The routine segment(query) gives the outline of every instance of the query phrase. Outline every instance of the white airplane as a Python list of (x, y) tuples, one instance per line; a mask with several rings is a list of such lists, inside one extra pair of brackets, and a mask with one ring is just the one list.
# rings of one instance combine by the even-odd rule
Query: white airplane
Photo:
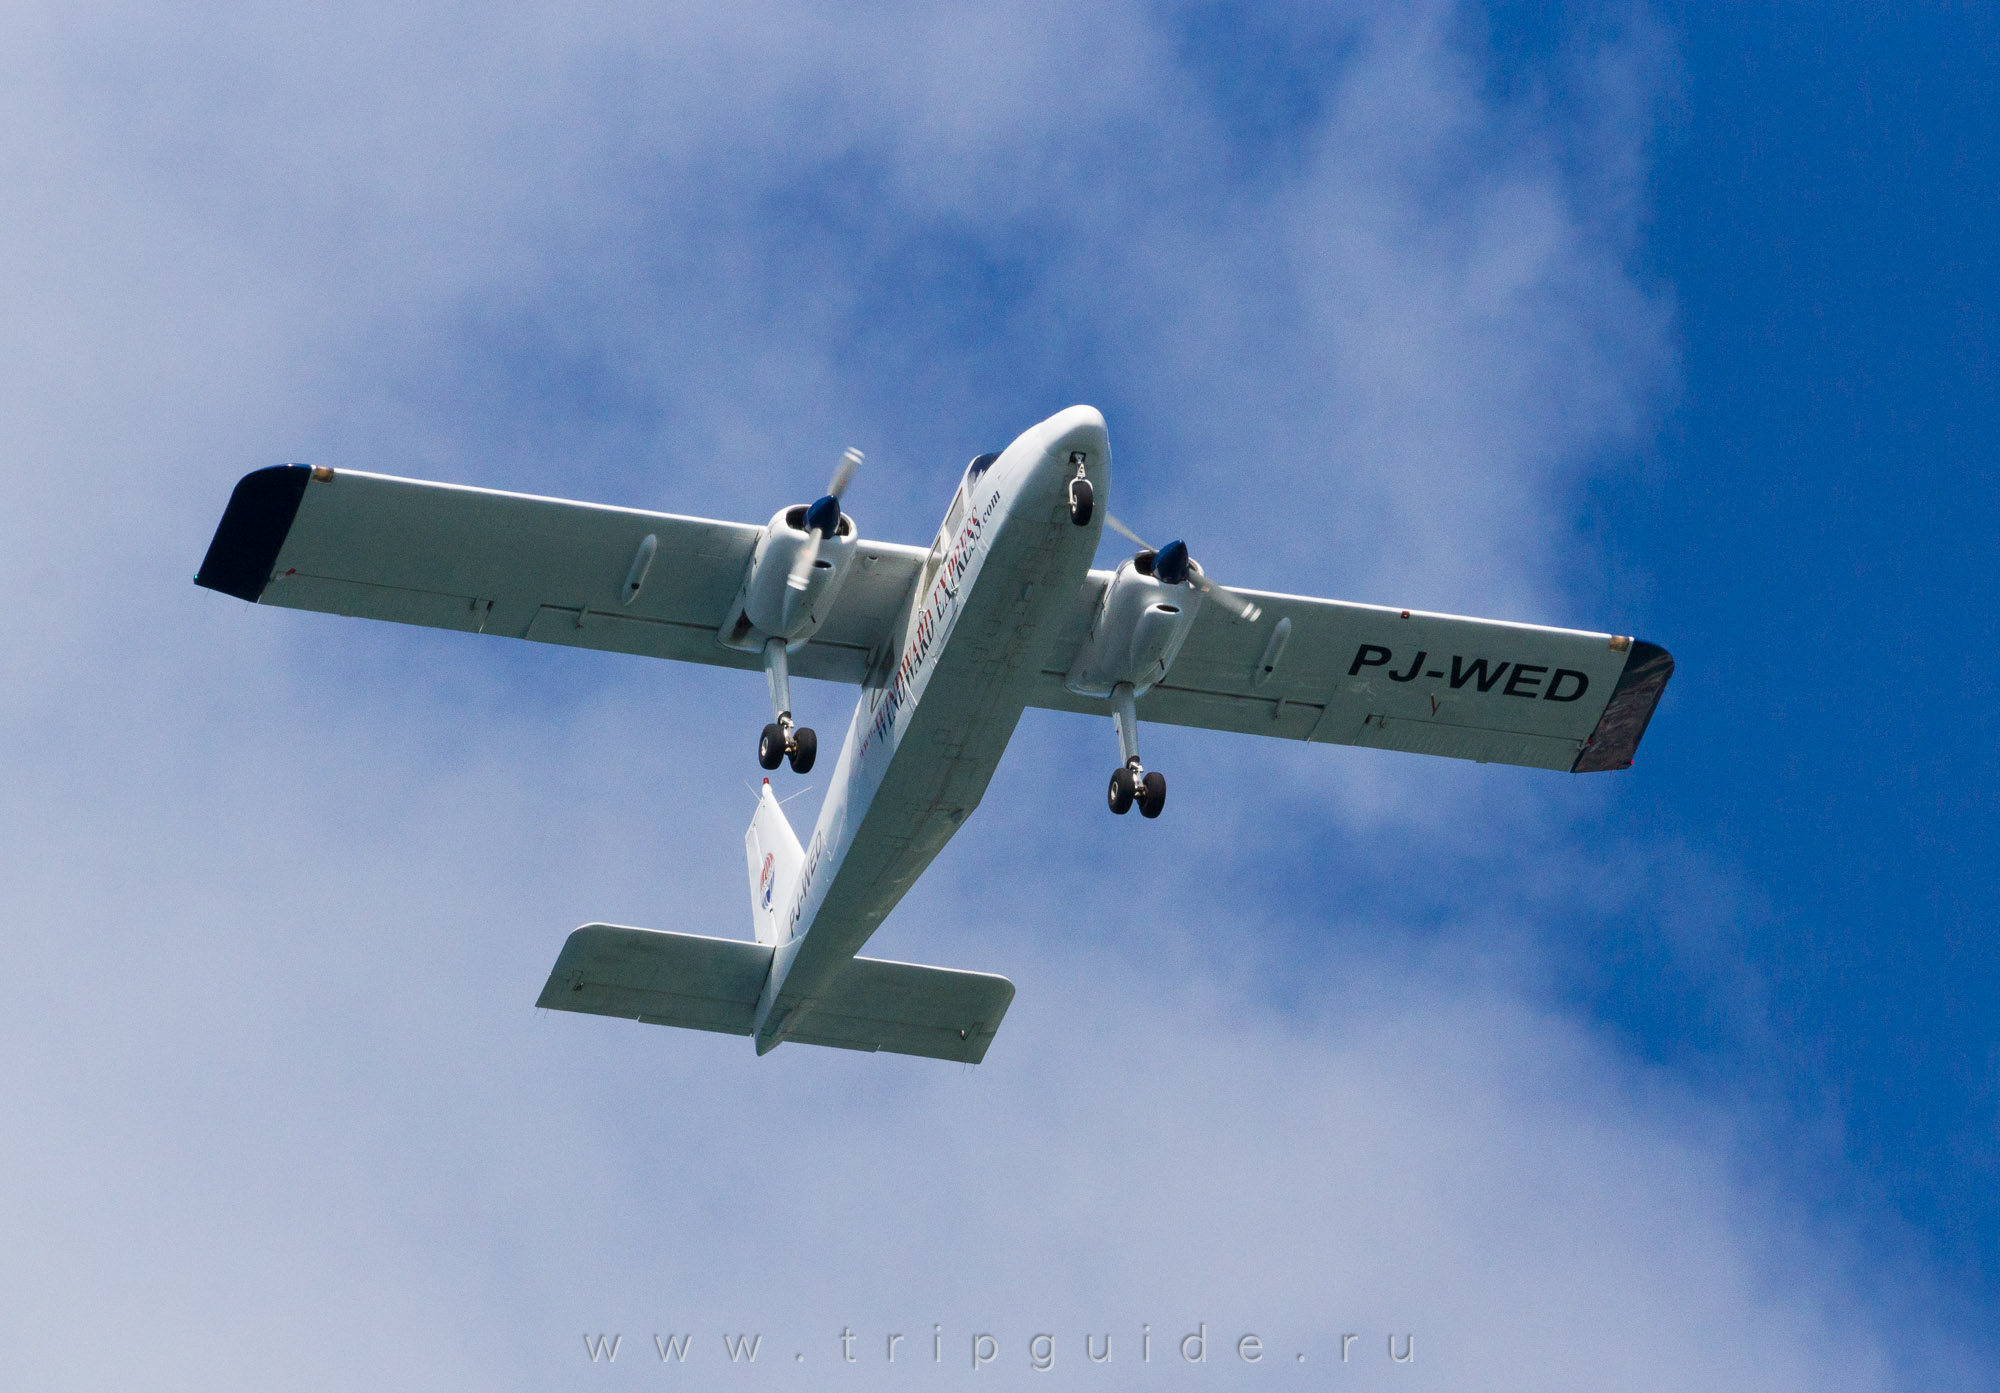
[(1326, 743), (1353, 744), (1576, 772), (1627, 768), (1674, 666), (1665, 649), (1627, 637), (1219, 588), (1179, 541), (1140, 549), (1110, 572), (1090, 568), (1105, 520), (1112, 460), (1099, 411), (1077, 405), (1029, 429), (1003, 451), (971, 460), (930, 548), (864, 541), (842, 501), (861, 455), (848, 451), (819, 501), (781, 509), (765, 525), (738, 524), (299, 465), (259, 469), (238, 482), (195, 583), (253, 602), (764, 671), (773, 715), (759, 738), (759, 763), (806, 773), (817, 758), (815, 732), (795, 723), (788, 681), (793, 674), (861, 687), (815, 829), (802, 846), (765, 780), (745, 841), (755, 942), (593, 923), (569, 935), (538, 1002), (548, 1007), (752, 1036), (760, 1055), (787, 1041), (979, 1062), (1015, 993), (1005, 977), (859, 957), (858, 951), (978, 804), (1027, 705), (1110, 717), (1120, 753), (1107, 790), (1111, 812), (1160, 816), (1167, 785), (1140, 760), (1138, 719)]

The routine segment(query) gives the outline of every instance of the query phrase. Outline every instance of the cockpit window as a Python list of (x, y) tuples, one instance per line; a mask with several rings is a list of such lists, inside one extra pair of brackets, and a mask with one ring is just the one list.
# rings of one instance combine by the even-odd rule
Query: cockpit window
[(919, 587), (919, 593), (926, 593), (936, 573), (964, 518), (966, 509), (967, 485), (962, 485), (955, 495), (927, 559)]
[(926, 592), (965, 518), (974, 484), (999, 457), (999, 452), (979, 455), (970, 462), (960, 488), (955, 495), (926, 562), (919, 587), (920, 593)]

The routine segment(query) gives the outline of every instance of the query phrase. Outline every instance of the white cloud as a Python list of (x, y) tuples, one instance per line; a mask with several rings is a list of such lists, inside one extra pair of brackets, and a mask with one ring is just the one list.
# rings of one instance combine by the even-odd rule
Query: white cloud
[[(1082, 1383), (1081, 1335), (1210, 1324), (1209, 1382), (1230, 1381), (1229, 1341), (1258, 1329), (1272, 1355), (1242, 1380), (1306, 1384), (1355, 1330), (1356, 1387), (1887, 1387), (1898, 1382), (1886, 1340), (1922, 1283), (1864, 1284), (1861, 1260), (1743, 1165), (1785, 1129), (1635, 1064), (1552, 1004), (1536, 907), (1598, 889), (1565, 828), (1605, 792), (1485, 771), (1148, 732), (1178, 774), (1170, 819), (1142, 830), (1096, 811), (1108, 732), (1032, 716), (980, 816), (883, 932), (880, 950), (1014, 975), (1022, 995), (981, 1070), (786, 1049), (529, 1011), (563, 931), (591, 918), (727, 933), (742, 922), (737, 848), (758, 690), (733, 677), (251, 610), (185, 584), (234, 475), (282, 456), (755, 517), (810, 485), (851, 438), (870, 448), (863, 523), (916, 538), (965, 455), (1086, 394), (1111, 409), (1122, 510), (1150, 529), (1188, 528), (1218, 571), (1251, 583), (1606, 624), (1567, 518), (1574, 483), (1641, 438), (1672, 379), (1665, 309), (1622, 272), (1627, 226), (1588, 200), (1638, 197), (1640, 115), (1575, 141), (1545, 111), (1496, 104), (1453, 10), (1394, 6), (1344, 19), (1295, 141), (1247, 148), (1158, 12), (1125, 7), (843, 13), (796, 4), (719, 17), (659, 10), (228, 11), (199, 26), (142, 6), (15, 15), (7, 42), (0, 390), (13, 461), (0, 477), (16, 677), (0, 708), (16, 767), (0, 806), (17, 972), (5, 1023), (8, 1198), (0, 1204), (0, 1275), (18, 1377), (38, 1385), (524, 1386), (647, 1376), (652, 1331), (693, 1327), (709, 1365), (721, 1327), (765, 1330), (764, 1383), (827, 1367), (841, 1323), (880, 1336), (994, 1330), (1004, 1358), (975, 1381), (1032, 1385), (1027, 1336), (1059, 1334), (1057, 1379)], [(1599, 48), (1624, 109), (1644, 113), (1647, 61)], [(583, 1329), (625, 1332), (616, 1375), (583, 1359)], [(1390, 1330), (1419, 1337), (1409, 1370), (1374, 1350)]]

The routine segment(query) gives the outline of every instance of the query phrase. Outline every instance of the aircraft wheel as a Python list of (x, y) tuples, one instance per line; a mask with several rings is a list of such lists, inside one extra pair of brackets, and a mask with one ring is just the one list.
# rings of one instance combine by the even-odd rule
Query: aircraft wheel
[(1087, 480), (1079, 478), (1072, 481), (1069, 492), (1070, 515), (1074, 525), (1081, 527), (1090, 523), (1094, 510), (1094, 490)]
[(815, 732), (809, 728), (799, 728), (794, 731), (792, 745), (788, 756), (793, 773), (804, 775), (811, 770), (815, 761), (817, 744)]
[(1149, 819), (1157, 818), (1163, 809), (1166, 798), (1166, 782), (1163, 775), (1155, 770), (1144, 775), (1143, 786), (1136, 796), (1141, 815)]
[(758, 746), (758, 763), (766, 770), (775, 770), (785, 758), (785, 739), (781, 727), (774, 722), (763, 727)]
[(1121, 766), (1111, 776), (1108, 792), (1108, 806), (1114, 814), (1123, 815), (1130, 809), (1135, 799), (1136, 783), (1134, 776), (1129, 768)]

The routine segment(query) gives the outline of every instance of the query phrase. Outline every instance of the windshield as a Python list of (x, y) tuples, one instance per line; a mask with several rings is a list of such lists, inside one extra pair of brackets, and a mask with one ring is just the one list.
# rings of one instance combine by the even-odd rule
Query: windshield
[(926, 594), (963, 519), (966, 505), (966, 490), (963, 484), (953, 500), (927, 559), (918, 592), (920, 596)]

